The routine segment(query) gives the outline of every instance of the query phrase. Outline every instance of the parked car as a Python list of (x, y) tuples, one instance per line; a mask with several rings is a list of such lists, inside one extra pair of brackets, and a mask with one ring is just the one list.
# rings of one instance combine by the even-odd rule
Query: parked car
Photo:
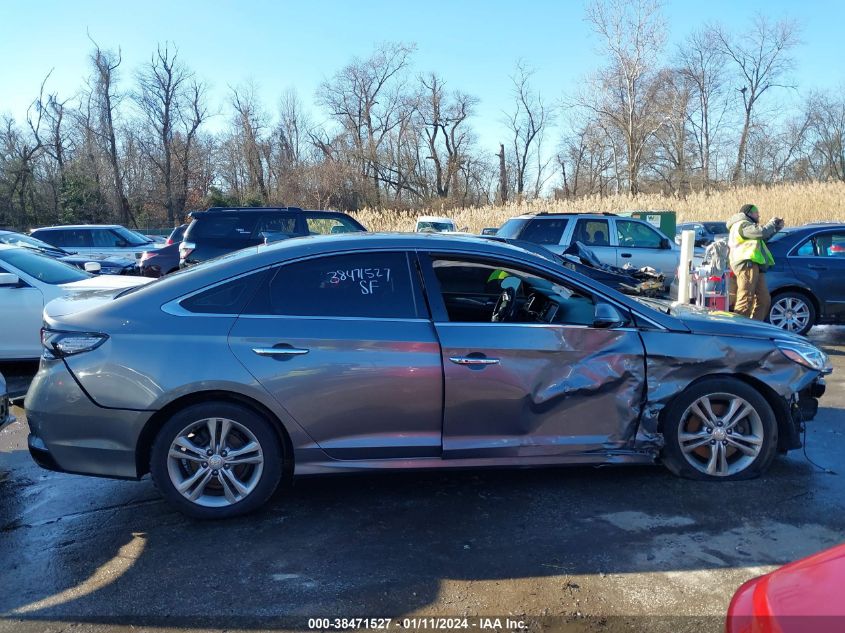
[[(675, 474), (696, 479), (737, 481), (763, 473), (777, 452), (799, 447), (799, 410), (812, 419), (829, 365), (824, 353), (801, 337), (744, 318), (720, 318), (692, 310), (667, 313), (667, 304), (628, 297), (528, 250), (478, 237), (408, 234), (348, 235), (283, 241), (230, 254), (116, 295), (53, 301), (45, 308), (44, 356), (26, 398), (30, 453), (45, 468), (112, 477), (137, 478), (150, 471), (162, 495), (185, 513), (214, 519), (241, 514), (263, 505), (286, 475), (394, 469), (585, 464), (647, 464), (659, 459)], [(179, 340), (179, 362), (171, 362), (174, 340)]]
[(192, 265), (240, 249), (295, 237), (324, 234), (340, 234), (367, 230), (350, 215), (339, 212), (304, 210), (295, 207), (277, 208), (229, 208), (220, 207), (191, 213), (192, 221), (186, 230), (180, 246), (180, 267)]
[(769, 240), (768, 245), (775, 259), (775, 265), (766, 274), (767, 284), (772, 297), (772, 303), (768, 320), (774, 325), (797, 334), (805, 334), (816, 324), (845, 324), (845, 237), (845, 224), (813, 224), (783, 229)]
[(5, 244), (29, 248), (35, 251), (76, 267), (97, 274), (138, 274), (138, 268), (135, 261), (126, 257), (95, 255), (73, 255), (62, 249), (51, 245), (31, 236), (10, 231), (0, 231), (0, 244)]
[(6, 388), (6, 384), (4, 376), (0, 372), (0, 430), (15, 421), (16, 417), (11, 414), (11, 407), (10, 402)]
[(79, 300), (93, 298), (100, 290), (112, 295), (117, 290), (142, 284), (151, 280), (136, 276), (102, 275), (95, 276), (27, 248), (4, 245), (0, 245), (0, 345), (0, 360), (21, 360), (38, 358), (42, 351), (39, 332), (42, 325), (42, 312), (46, 304), (53, 299), (64, 296), (73, 296)]
[(557, 253), (561, 253), (573, 243), (578, 241), (591, 250), (602, 263), (623, 268), (627, 264), (635, 268), (652, 267), (664, 276), (666, 287), (670, 285), (676, 274), (679, 262), (680, 254), (678, 246), (648, 223), (639, 219), (618, 217), (609, 213), (595, 214), (540, 213), (523, 215), (509, 220), (496, 232), (498, 236), (537, 243)]
[(486, 227), (481, 230), (481, 231), (480, 235), (485, 236), (495, 236), (499, 230), (498, 227)]
[(726, 633), (837, 633), (843, 630), (845, 619), (845, 604), (842, 600), (842, 587), (845, 582), (845, 545), (839, 545), (788, 564), (772, 572), (747, 581), (736, 591), (729, 606), (725, 627)]
[(185, 223), (174, 228), (165, 241), (165, 245), (179, 244), (183, 240), (184, 234), (189, 224)]
[(111, 256), (126, 256), (136, 260), (140, 258), (142, 252), (155, 244), (152, 240), (119, 225), (69, 225), (39, 228), (31, 232), (31, 236), (75, 254), (86, 256), (98, 255)]
[(151, 246), (160, 247), (167, 245), (167, 237), (159, 235), (138, 234), (147, 239), (152, 243)]
[(675, 239), (676, 244), (680, 245), (681, 239), (681, 235), (684, 230), (691, 230), (695, 232), (695, 246), (705, 246), (713, 242), (717, 239), (727, 239), (729, 232), (725, 222), (690, 222), (677, 225)]
[(165, 245), (155, 249), (143, 252), (138, 264), (141, 275), (156, 278), (174, 272), (179, 269), (180, 257), (180, 244), (188, 224), (183, 224), (174, 228), (167, 239)]
[(437, 233), (444, 232), (458, 232), (457, 227), (453, 219), (447, 217), (429, 216), (424, 215), (417, 218), (414, 231), (419, 232)]

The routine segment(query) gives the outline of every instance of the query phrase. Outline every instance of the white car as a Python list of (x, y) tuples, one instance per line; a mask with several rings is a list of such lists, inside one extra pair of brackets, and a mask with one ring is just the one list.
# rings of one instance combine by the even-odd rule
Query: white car
[(120, 256), (140, 259), (143, 252), (157, 247), (155, 242), (150, 238), (130, 230), (120, 225), (65, 225), (40, 228), (32, 231), (30, 235), (53, 246), (59, 247), (71, 253), (86, 256), (102, 255), (107, 256)]
[(15, 360), (36, 359), (41, 355), (40, 329), (42, 325), (42, 312), (46, 304), (52, 300), (62, 297), (113, 291), (148, 283), (153, 279), (139, 276), (101, 275), (95, 276), (69, 265), (23, 247), (0, 245), (0, 338), (0, 360)]
[(417, 219), (414, 232), (434, 232), (439, 233), (444, 232), (451, 233), (459, 231), (453, 219), (447, 217), (427, 216), (421, 216)]

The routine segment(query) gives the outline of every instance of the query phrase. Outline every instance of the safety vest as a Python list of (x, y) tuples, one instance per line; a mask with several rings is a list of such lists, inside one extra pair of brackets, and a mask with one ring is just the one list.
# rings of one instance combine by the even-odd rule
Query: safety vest
[(759, 265), (768, 266), (774, 266), (774, 259), (763, 239), (747, 239), (741, 235), (741, 229), (745, 222), (741, 221), (732, 225), (729, 232), (730, 264), (733, 269), (741, 261), (751, 261)]

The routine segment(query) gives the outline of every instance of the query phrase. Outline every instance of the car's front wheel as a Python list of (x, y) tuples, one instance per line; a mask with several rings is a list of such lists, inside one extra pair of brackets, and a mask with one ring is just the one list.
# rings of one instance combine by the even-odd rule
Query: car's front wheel
[(777, 422), (771, 407), (762, 395), (750, 385), (734, 378), (711, 378), (693, 385), (683, 392), (666, 408), (663, 427), (665, 445), (662, 454), (664, 464), (675, 474), (686, 478), (706, 480), (734, 480), (754, 478), (766, 470), (775, 456), (778, 440)]
[(160, 430), (151, 450), (150, 471), (155, 483), (164, 497), (185, 513), (197, 518), (212, 519), (226, 518), (251, 512), (266, 502), (278, 486), (282, 474), (283, 451), (277, 435), (268, 421), (249, 408), (229, 402), (209, 402), (190, 406), (176, 413)]

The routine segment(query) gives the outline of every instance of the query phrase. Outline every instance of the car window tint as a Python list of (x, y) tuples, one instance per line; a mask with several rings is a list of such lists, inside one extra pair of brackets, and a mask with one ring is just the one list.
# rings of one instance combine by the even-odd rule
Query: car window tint
[(417, 318), (412, 282), (407, 256), (403, 253), (368, 253), (321, 257), (279, 266), (266, 292), (259, 292), (245, 312), (249, 314), (266, 314), (302, 316), (393, 318)]
[(256, 224), (253, 237), (259, 237), (263, 233), (280, 233), (291, 236), (296, 235), (296, 220), (295, 216), (288, 214), (263, 214)]
[(348, 233), (361, 231), (350, 219), (335, 217), (310, 217), (306, 216), (306, 223), (309, 234), (317, 234), (322, 235)]
[(796, 250), (795, 255), (803, 257), (810, 257), (815, 256), (815, 247), (813, 239), (808, 239)]
[(822, 257), (841, 257), (845, 256), (845, 233), (825, 233), (814, 236), (816, 255)]
[[(80, 248), (91, 247), (92, 244), (90, 231), (82, 229), (70, 229), (61, 231), (63, 243), (56, 245), (72, 248)], [(44, 234), (49, 236), (51, 232)]]
[(35, 231), (32, 233), (32, 237), (43, 241), (51, 245), (61, 247), (67, 245), (66, 235), (67, 231), (59, 230), (50, 231), (44, 230), (46, 231)]
[(0, 251), (0, 259), (13, 267), (34, 278), (47, 284), (54, 285), (80, 281), (92, 277), (79, 269), (49, 257), (24, 248)]
[(194, 313), (217, 314), (239, 314), (252, 296), (256, 289), (267, 276), (268, 271), (261, 271), (219, 285), (181, 301), (180, 305), (186, 310)]
[(609, 221), (602, 219), (579, 219), (573, 235), (572, 242), (579, 241), (588, 246), (610, 246), (609, 237)]
[(527, 220), (523, 219), (514, 218), (507, 221), (496, 231), (495, 236), (502, 237), (509, 239), (517, 239), (523, 227), (527, 222)]
[(250, 241), (259, 218), (259, 213), (249, 213), (225, 215), (219, 214), (201, 216), (193, 221), (188, 231), (191, 240), (212, 239), (222, 239), (230, 241)]
[[(662, 239), (659, 233), (644, 224), (628, 220), (617, 219), (616, 224), (618, 245), (622, 247), (641, 248), (660, 248)], [(703, 226), (697, 225), (695, 229), (698, 235), (703, 235)]]
[[(490, 323), (498, 300), (502, 294), (504, 280), (515, 277), (519, 282), (515, 292), (517, 308), (511, 323), (531, 323), (544, 322), (565, 325), (592, 325), (595, 315), (595, 301), (591, 295), (573, 286), (513, 267), (509, 264), (496, 265), (484, 262), (461, 261), (445, 259), (435, 259), (432, 263), (450, 322)], [(550, 321), (543, 318), (548, 314), (554, 314)]]
[(536, 218), (529, 221), (522, 233), (519, 239), (541, 244), (560, 244), (564, 232), (568, 224), (568, 219), (552, 218)]
[(117, 247), (119, 240), (118, 236), (109, 230), (105, 229), (95, 229), (90, 231), (91, 235), (92, 245), (94, 247), (107, 248), (113, 248)]

